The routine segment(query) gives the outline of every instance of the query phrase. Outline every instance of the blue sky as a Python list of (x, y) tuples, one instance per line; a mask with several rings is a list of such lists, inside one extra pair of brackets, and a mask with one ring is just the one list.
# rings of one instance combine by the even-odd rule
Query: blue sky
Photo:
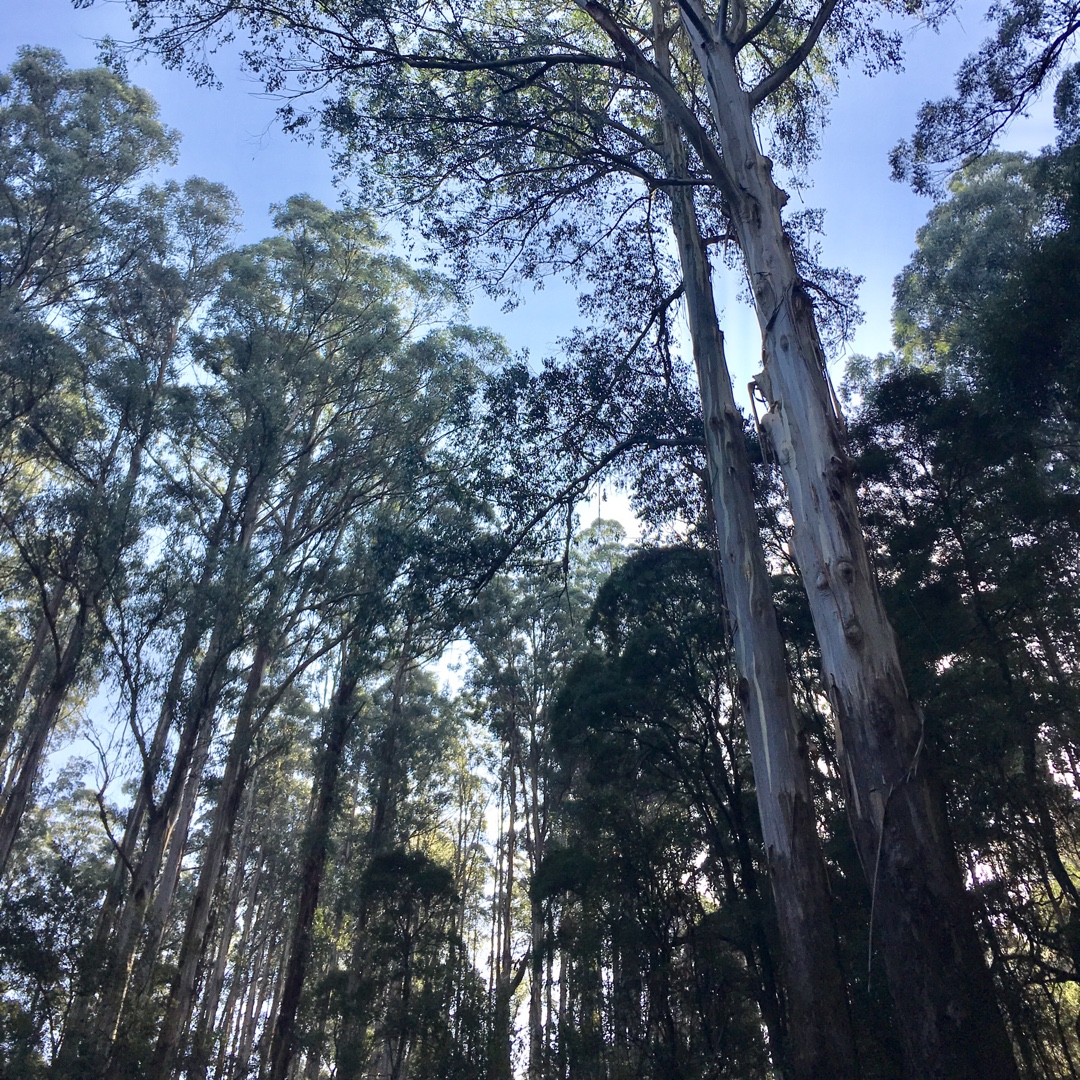
[[(855, 71), (843, 77), (822, 142), (822, 152), (805, 189), (791, 191), (793, 202), (826, 209), (823, 259), (864, 276), (860, 299), (867, 317), (850, 349), (871, 354), (889, 348), (892, 281), (908, 259), (930, 203), (889, 179), (887, 153), (898, 139), (909, 134), (920, 102), (948, 92), (957, 63), (978, 45), (985, 33), (984, 5), (967, 4), (937, 34), (923, 29), (909, 33), (906, 71), (870, 79)], [(301, 191), (331, 202), (335, 199), (327, 156), (320, 147), (296, 142), (275, 126), (275, 102), (261, 93), (257, 81), (226, 61), (217, 66), (223, 89), (197, 88), (187, 77), (149, 62), (131, 66), (131, 79), (157, 97), (163, 120), (183, 134), (176, 177), (198, 174), (227, 184), (236, 192), (244, 211), (244, 240), (255, 240), (269, 232), (269, 206)], [(0, 65), (7, 68), (21, 44), (44, 44), (61, 50), (71, 66), (91, 65), (97, 53), (96, 39), (108, 34), (122, 40), (131, 34), (122, 2), (100, 2), (90, 9), (74, 9), (69, 0), (0, 0), (5, 35), (0, 43)], [(576, 316), (571, 291), (553, 283), (506, 317), (494, 303), (478, 301), (472, 317), (501, 331), (514, 348), (528, 347), (535, 357), (550, 351)], [(738, 303), (738, 281), (731, 277), (716, 282), (738, 394), (759, 364), (760, 347), (755, 318)], [(1048, 106), (1042, 105), (1010, 131), (1005, 146), (1035, 151), (1054, 139)], [(833, 366), (842, 370), (843, 356)]]

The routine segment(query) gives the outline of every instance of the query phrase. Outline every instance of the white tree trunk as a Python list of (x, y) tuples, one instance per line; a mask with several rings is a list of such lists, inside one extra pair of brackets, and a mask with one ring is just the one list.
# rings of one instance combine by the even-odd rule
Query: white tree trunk
[(962, 883), (940, 796), (924, 761), (922, 724), (907, 692), (890, 623), (881, 602), (858, 519), (854, 485), (828, 385), (813, 310), (796, 268), (779, 212), (787, 198), (771, 178), (771, 162), (758, 150), (749, 97), (740, 82), (734, 50), (682, 0), (683, 23), (702, 69), (717, 130), (733, 222), (746, 263), (763, 338), (764, 369), (757, 383), (771, 406), (763, 422), (775, 449), (787, 488), (794, 525), (794, 552), (805, 586), (822, 655), (824, 683), (832, 705), (849, 818), (872, 895), (873, 936), (884, 956), (900, 1035), (911, 1075), (946, 1080), (1016, 1078), (1015, 1064)]
[[(723, 590), (733, 633), (740, 699), (751, 751), (757, 800), (781, 938), (781, 972), (789, 1010), (789, 1036), (782, 1070), (796, 1078), (857, 1076), (855, 1045), (844, 980), (839, 966), (830, 893), (816, 829), (806, 752), (803, 747), (752, 494), (751, 471), (740, 413), (735, 404), (712, 289), (711, 274), (697, 218), (692, 186), (674, 185), (669, 192), (702, 406), (711, 497), (719, 544)], [(688, 175), (684, 145), (679, 131), (665, 110), (663, 137), (672, 179), (684, 180)], [(670, 71), (664, 34), (656, 35), (655, 55), (661, 71)], [(662, 12), (659, 0), (654, 0), (654, 26), (661, 26)]]

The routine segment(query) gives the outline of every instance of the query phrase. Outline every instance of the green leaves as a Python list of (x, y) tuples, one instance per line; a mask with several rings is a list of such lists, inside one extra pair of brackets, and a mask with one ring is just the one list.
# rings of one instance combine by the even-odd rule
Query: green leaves
[(127, 84), (106, 68), (70, 72), (56, 51), (24, 49), (10, 72), (0, 80), (0, 297), (6, 305), (22, 304), (39, 307), (59, 301), (81, 287), (107, 276), (111, 269), (97, 260), (98, 247), (114, 220), (118, 197), (136, 178), (172, 156), (177, 136), (158, 123), (156, 107), (149, 95)]

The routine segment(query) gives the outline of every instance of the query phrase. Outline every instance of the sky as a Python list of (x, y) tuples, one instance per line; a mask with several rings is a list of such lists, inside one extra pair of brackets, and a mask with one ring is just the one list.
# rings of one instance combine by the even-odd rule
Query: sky
[[(959, 61), (978, 46), (985, 33), (984, 4), (967, 3), (936, 33), (924, 28), (908, 33), (906, 71), (869, 78), (856, 71), (842, 77), (822, 142), (821, 154), (804, 187), (790, 190), (792, 205), (825, 208), (823, 260), (864, 277), (859, 299), (866, 317), (847, 351), (873, 355), (890, 347), (892, 283), (913, 251), (915, 234), (932, 204), (889, 178), (888, 153), (897, 140), (911, 134), (918, 106), (925, 100), (947, 94)], [(130, 78), (157, 98), (164, 122), (182, 133), (179, 162), (169, 173), (178, 179), (197, 174), (227, 184), (237, 195), (244, 212), (243, 241), (255, 241), (270, 232), (270, 206), (302, 191), (331, 203), (336, 200), (327, 152), (319, 146), (299, 142), (281, 131), (275, 121), (276, 102), (263, 94), (254, 78), (226, 59), (215, 65), (223, 88), (199, 88), (184, 74), (165, 70), (153, 60), (131, 65)], [(102, 36), (131, 37), (124, 6), (119, 0), (100, 0), (90, 8), (75, 9), (69, 0), (0, 0), (0, 66), (8, 67), (20, 45), (45, 45), (59, 49), (72, 67), (93, 65)], [(577, 317), (571, 290), (556, 283), (530, 297), (509, 316), (497, 304), (479, 298), (472, 312), (473, 321), (489, 325), (504, 335), (513, 349), (528, 348), (534, 359), (552, 352)], [(717, 287), (737, 395), (745, 401), (745, 384), (760, 365), (760, 341), (754, 315), (739, 302), (739, 279), (718, 274)], [(1005, 148), (1037, 151), (1054, 140), (1050, 107), (1045, 101), (1007, 133)], [(834, 377), (843, 374), (844, 354), (833, 359)]]

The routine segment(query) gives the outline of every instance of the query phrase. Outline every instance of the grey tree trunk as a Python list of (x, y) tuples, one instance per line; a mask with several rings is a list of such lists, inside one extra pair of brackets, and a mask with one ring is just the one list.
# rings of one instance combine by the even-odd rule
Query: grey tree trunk
[[(715, 304), (710, 270), (690, 186), (680, 183), (668, 190), (702, 404), (711, 498), (719, 545), (721, 577), (732, 630), (740, 701), (750, 746), (759, 814), (781, 939), (781, 975), (789, 1012), (788, 1038), (782, 1070), (798, 1080), (816, 1077), (853, 1078), (858, 1075), (853, 1031), (844, 978), (839, 964), (831, 897), (817, 831), (809, 777), (809, 765), (789, 681), (785, 650), (778, 622), (751, 488), (751, 466), (746, 448), (741, 415), (734, 401)], [(675, 123), (664, 108), (663, 138), (672, 178), (681, 182), (688, 178), (685, 147)], [(667, 75), (671, 70), (661, 2), (653, 0), (656, 65)]]
[(216, 1023), (221, 996), (229, 963), (231, 949), (251, 846), (255, 784), (249, 784), (241, 814), (243, 825), (227, 891), (222, 904), (213, 965), (208, 975), (201, 1002), (198, 1019), (192, 1039), (192, 1049), (188, 1072), (191, 1080), (206, 1080), (212, 1046), (217, 1033)]
[(517, 760), (518, 751), (516, 730), (512, 730), (506, 765), (507, 802), (508, 814), (503, 851), (499, 853), (502, 861), (501, 874), (501, 891), (497, 892), (496, 918), (499, 947), (496, 959), (495, 976), (493, 991), (494, 1011), (492, 1021), (492, 1045), (489, 1080), (511, 1080), (513, 1026), (512, 1003), (513, 989), (512, 922), (517, 846)]
[(307, 833), (304, 843), (299, 896), (290, 934), (286, 963), (282, 977), (282, 1000), (273, 1034), (269, 1062), (269, 1080), (284, 1080), (293, 1062), (296, 1040), (296, 1021), (312, 948), (312, 934), (326, 862), (330, 852), (330, 837), (337, 805), (339, 782), (343, 758), (357, 714), (356, 695), (358, 677), (356, 659), (346, 653), (343, 671), (328, 708), (320, 741), (323, 746), (318, 775), (313, 786)]
[(779, 213), (786, 198), (772, 179), (771, 162), (758, 151), (750, 95), (740, 83), (735, 50), (691, 0), (681, 0), (682, 20), (704, 75), (720, 145), (719, 172), (752, 287), (764, 344), (764, 369), (757, 382), (770, 407), (763, 424), (773, 444), (785, 480), (794, 524), (794, 552), (805, 586), (822, 655), (823, 677), (835, 717), (837, 746), (850, 821), (870, 889), (874, 939), (883, 953), (899, 1031), (911, 1075), (944, 1080), (1014, 1080), (1017, 1072), (948, 831), (943, 802), (924, 759), (922, 721), (908, 696), (890, 623), (881, 603), (858, 518), (854, 486), (832, 395), (827, 384), (813, 309), (798, 273)]
[(76, 677), (86, 637), (89, 606), (86, 598), (79, 600), (68, 637), (56, 670), (36, 710), (25, 736), (25, 746), (15, 779), (0, 811), (0, 880), (4, 876), (40, 766), (47, 742)]
[[(197, 974), (204, 955), (207, 934), (209, 930), (214, 896), (230, 850), (233, 833), (248, 773), (251, 749), (254, 739), (256, 708), (264, 677), (271, 658), (271, 644), (264, 639), (256, 648), (244, 696), (239, 709), (224, 773), (218, 793), (218, 803), (207, 842), (202, 865), (186, 923), (177, 964), (177, 972), (171, 987), (153, 1061), (153, 1073), (163, 1076), (171, 1075), (183, 1030), (189, 1026), (195, 994)], [(167, 908), (173, 906), (171, 890)]]
[(8, 753), (11, 740), (14, 733), (22, 703), (26, 696), (45, 650), (52, 630), (56, 627), (66, 587), (64, 582), (58, 582), (47, 600), (44, 613), (39, 620), (31, 646), (4, 710), (0, 726), (0, 773), (4, 778), (5, 792), (12, 781), (17, 764), (15, 760), (9, 761)]

